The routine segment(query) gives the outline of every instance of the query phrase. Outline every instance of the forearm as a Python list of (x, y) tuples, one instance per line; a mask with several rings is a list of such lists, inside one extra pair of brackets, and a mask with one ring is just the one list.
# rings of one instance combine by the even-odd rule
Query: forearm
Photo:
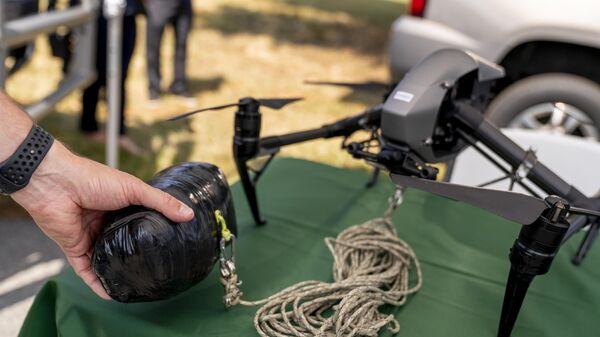
[(29, 132), (33, 123), (30, 117), (11, 99), (7, 96), (4, 92), (0, 91), (0, 162), (1, 162), (7, 159), (13, 154)]

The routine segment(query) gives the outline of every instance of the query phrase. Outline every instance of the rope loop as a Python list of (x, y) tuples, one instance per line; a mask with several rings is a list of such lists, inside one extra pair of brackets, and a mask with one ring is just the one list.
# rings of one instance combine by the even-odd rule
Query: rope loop
[(406, 303), (407, 296), (418, 291), (422, 285), (422, 274), (418, 259), (410, 246), (398, 237), (391, 219), (394, 210), (402, 200), (401, 190), (390, 199), (390, 207), (381, 218), (372, 219), (362, 224), (351, 226), (343, 231), (335, 238), (325, 238), (325, 243), (333, 257), (333, 282), (305, 281), (291, 286), (267, 298), (257, 301), (246, 301), (241, 299), (243, 294), (239, 288), (240, 283), (236, 273), (220, 278), (225, 290), (224, 302), (227, 307), (238, 305), (251, 306), (262, 305), (255, 315), (254, 326), (261, 337), (352, 337), (357, 336), (376, 337), (383, 327), (395, 334), (400, 331), (400, 322), (391, 314), (382, 313), (379, 309), (384, 305), (401, 306)]

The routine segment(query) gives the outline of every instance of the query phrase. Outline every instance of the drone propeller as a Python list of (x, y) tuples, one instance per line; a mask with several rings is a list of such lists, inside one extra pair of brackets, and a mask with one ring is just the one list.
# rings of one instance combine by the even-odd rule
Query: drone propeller
[(380, 82), (374, 81), (370, 81), (361, 83), (343, 82), (318, 81), (305, 81), (305, 84), (314, 85), (325, 85), (332, 86), (345, 87), (358, 90), (373, 91), (380, 91), (389, 90), (391, 85), (387, 83)]
[(414, 188), (452, 199), (458, 201), (464, 202), (491, 212), (512, 221), (525, 225), (531, 224), (537, 220), (543, 211), (547, 209), (547, 205), (543, 200), (530, 196), (513, 192), (496, 190), (439, 182), (401, 175), (393, 174), (391, 176), (393, 183), (403, 186)]
[(201, 112), (208, 111), (219, 110), (231, 107), (239, 106), (243, 106), (251, 103), (256, 102), (260, 105), (273, 109), (278, 110), (290, 104), (303, 99), (304, 98), (268, 98), (262, 99), (244, 98), (237, 103), (233, 103), (200, 109), (181, 114), (168, 119), (167, 121), (174, 121), (182, 119)]
[(268, 107), (277, 110), (282, 108), (290, 104), (304, 99), (302, 98), (273, 98), (269, 99), (257, 99), (260, 105)]
[[(395, 174), (391, 174), (391, 178), (394, 183), (406, 187), (410, 187), (452, 199), (457, 201), (464, 202), (491, 212), (512, 221), (525, 225), (531, 224), (549, 207), (544, 200), (534, 197), (514, 192), (488, 189), (448, 183), (439, 182), (413, 177)], [(582, 208), (570, 206), (569, 213), (596, 217), (600, 217), (600, 212)]]

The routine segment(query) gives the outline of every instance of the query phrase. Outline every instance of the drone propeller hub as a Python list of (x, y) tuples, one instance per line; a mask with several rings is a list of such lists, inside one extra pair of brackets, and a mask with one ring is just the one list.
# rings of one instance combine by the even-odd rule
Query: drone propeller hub
[(553, 222), (565, 222), (570, 209), (570, 204), (565, 200), (555, 195), (551, 195), (544, 199), (545, 203), (548, 208), (542, 215), (548, 219)]
[(247, 97), (239, 99), (239, 111), (242, 112), (246, 112), (250, 113), (254, 112), (255, 113), (259, 111), (260, 103), (259, 101), (251, 97)]

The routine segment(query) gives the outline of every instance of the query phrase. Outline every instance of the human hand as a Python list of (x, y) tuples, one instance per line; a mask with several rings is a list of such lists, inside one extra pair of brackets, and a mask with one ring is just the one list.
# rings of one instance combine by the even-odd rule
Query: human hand
[(191, 209), (170, 195), (146, 184), (139, 179), (128, 174), (108, 167), (99, 163), (75, 155), (56, 140), (49, 152), (33, 175), (28, 185), (23, 189), (10, 195), (14, 200), (27, 210), (44, 233), (56, 242), (75, 271), (92, 290), (101, 298), (110, 299), (93, 270), (91, 264), (91, 256), (95, 238), (103, 231), (104, 217), (107, 211), (116, 210), (132, 205), (141, 205), (160, 212), (175, 222), (189, 221), (195, 216)]

